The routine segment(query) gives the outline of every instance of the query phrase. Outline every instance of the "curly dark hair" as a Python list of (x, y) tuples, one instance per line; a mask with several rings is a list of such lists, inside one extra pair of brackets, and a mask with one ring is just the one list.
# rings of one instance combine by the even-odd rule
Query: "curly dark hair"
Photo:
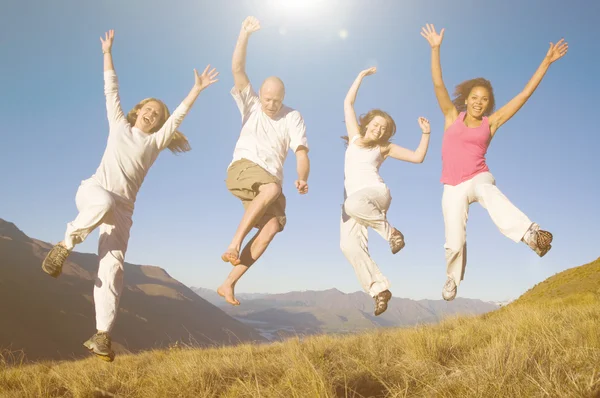
[(476, 87), (482, 87), (488, 90), (489, 94), (489, 102), (483, 116), (489, 116), (495, 111), (495, 99), (491, 83), (486, 79), (480, 77), (462, 82), (455, 87), (453, 103), (459, 113), (467, 110), (465, 102), (472, 90)]
[[(378, 142), (371, 144), (373, 147), (378, 145), (383, 146), (389, 143), (392, 137), (396, 132), (396, 125), (393, 119), (388, 113), (383, 111), (379, 109), (373, 109), (368, 112), (364, 114), (359, 117), (359, 134), (362, 138), (365, 135), (367, 126), (376, 116), (382, 117), (386, 120), (387, 124), (385, 135), (382, 136)], [(345, 140), (347, 146), (349, 142), (349, 136), (342, 136), (341, 138)]]

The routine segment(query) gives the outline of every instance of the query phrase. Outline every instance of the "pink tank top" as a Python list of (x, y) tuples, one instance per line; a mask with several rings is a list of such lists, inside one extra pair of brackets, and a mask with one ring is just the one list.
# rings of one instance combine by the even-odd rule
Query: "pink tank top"
[(442, 170), (441, 183), (451, 185), (457, 185), (472, 178), (478, 174), (489, 170), (485, 160), (487, 149), (490, 142), (491, 135), (488, 118), (484, 116), (480, 126), (473, 128), (467, 127), (464, 122), (465, 112), (461, 112), (454, 123), (445, 131), (442, 143)]

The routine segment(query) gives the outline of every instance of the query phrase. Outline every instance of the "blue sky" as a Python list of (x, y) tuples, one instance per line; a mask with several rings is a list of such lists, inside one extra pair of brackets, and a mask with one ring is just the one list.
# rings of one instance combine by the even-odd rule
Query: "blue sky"
[[(406, 235), (407, 247), (394, 257), (382, 238), (371, 232), (371, 253), (391, 282), (395, 297), (439, 299), (445, 278), (444, 233), (441, 208), (440, 155), (443, 119), (436, 102), (430, 76), (430, 47), (419, 31), (426, 22), (446, 29), (442, 52), (443, 77), (449, 90), (465, 79), (482, 76), (492, 81), (499, 107), (519, 92), (536, 70), (550, 44), (565, 36), (570, 52), (552, 66), (534, 95), (515, 117), (500, 129), (488, 151), (488, 163), (500, 189), (530, 218), (554, 233), (554, 248), (543, 258), (500, 234), (481, 205), (471, 205), (468, 227), (468, 265), (459, 296), (495, 300), (515, 299), (533, 285), (562, 270), (594, 260), (600, 255), (599, 172), (600, 129), (595, 119), (600, 88), (597, 77), (598, 49), (595, 26), (600, 7), (596, 2), (580, 1), (569, 7), (558, 1), (455, 2), (379, 0), (343, 0), (267, 1), (98, 1), (8, 1), (0, 14), (2, 121), (0, 217), (13, 222), (30, 236), (53, 243), (62, 239), (66, 224), (76, 216), (75, 194), (80, 182), (94, 174), (105, 148), (107, 129), (103, 92), (100, 34), (115, 28), (114, 58), (125, 111), (149, 95), (163, 99), (173, 111), (193, 85), (193, 67), (201, 70), (209, 63), (221, 71), (220, 81), (202, 93), (180, 129), (189, 136), (193, 150), (180, 156), (164, 152), (151, 169), (138, 196), (126, 261), (160, 266), (185, 284), (216, 289), (232, 267), (219, 259), (231, 238), (243, 213), (242, 204), (225, 189), (225, 175), (240, 128), (240, 115), (229, 93), (233, 81), (230, 70), (232, 52), (243, 18), (254, 14), (263, 28), (250, 38), (246, 70), (255, 88), (269, 75), (281, 76), (287, 86), (286, 104), (299, 110), (306, 121), (311, 160), (310, 193), (302, 197), (294, 191), (295, 157), (290, 153), (285, 167), (288, 222), (285, 230), (237, 285), (240, 292), (278, 292), (335, 288), (348, 292), (361, 290), (352, 268), (339, 249), (339, 219), (343, 193), (344, 127), (342, 101), (358, 71), (376, 65), (379, 73), (364, 80), (356, 105), (357, 114), (376, 107), (390, 112), (399, 128), (393, 142), (414, 149), (421, 138), (417, 118), (425, 115), (432, 123), (431, 145), (424, 164), (415, 165), (388, 159), (380, 171), (394, 196), (388, 218)], [(96, 252), (98, 232), (94, 232), (76, 251)]]

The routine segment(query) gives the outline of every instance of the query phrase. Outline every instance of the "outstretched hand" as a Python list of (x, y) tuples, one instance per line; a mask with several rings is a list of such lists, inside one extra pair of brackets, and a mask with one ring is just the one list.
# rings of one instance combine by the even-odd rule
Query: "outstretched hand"
[(372, 67), (365, 70), (361, 71), (359, 75), (362, 77), (368, 76), (376, 73), (377, 69), (376, 67)]
[(216, 78), (220, 72), (216, 72), (216, 67), (209, 71), (210, 65), (209, 63), (201, 75), (199, 75), (196, 69), (194, 69), (195, 79), (195, 87), (202, 90), (214, 83), (218, 81)]
[(306, 181), (302, 180), (296, 180), (295, 182), (295, 186), (298, 191), (299, 194), (306, 194), (308, 191), (308, 185)]
[(552, 63), (564, 56), (568, 50), (568, 43), (564, 42), (564, 38), (555, 44), (550, 43), (550, 47), (546, 55), (546, 59), (548, 59), (550, 63)]
[(110, 30), (107, 32), (105, 32), (105, 38), (100, 37), (100, 40), (102, 44), (102, 49), (103, 53), (109, 53), (111, 50), (114, 38), (114, 30)]
[(426, 27), (423, 27), (421, 34), (429, 43), (432, 48), (440, 47), (443, 39), (445, 28), (442, 28), (439, 34), (437, 33), (433, 24), (426, 24)]
[(430, 125), (429, 120), (423, 117), (419, 117), (418, 122), (423, 134), (429, 134), (431, 130), (430, 129)]
[(242, 29), (249, 34), (253, 33), (257, 31), (261, 28), (258, 19), (252, 16), (248, 16), (243, 22), (242, 25)]

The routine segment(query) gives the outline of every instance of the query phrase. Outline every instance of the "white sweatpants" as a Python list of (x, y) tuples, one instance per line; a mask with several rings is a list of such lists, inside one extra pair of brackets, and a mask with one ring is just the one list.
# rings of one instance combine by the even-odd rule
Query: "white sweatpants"
[(389, 281), (380, 271), (377, 265), (372, 259), (368, 250), (368, 226), (380, 234), (388, 242), (394, 228), (387, 222), (386, 213), (391, 203), (390, 191), (384, 184), (368, 187), (353, 193), (346, 199), (342, 208), (340, 248), (354, 269), (360, 283), (365, 291), (373, 297), (390, 287)]
[(505, 236), (516, 242), (520, 241), (532, 224), (529, 218), (509, 201), (495, 185), (495, 180), (490, 172), (483, 172), (470, 179), (455, 186), (444, 185), (442, 205), (445, 227), (445, 253), (447, 264), (447, 276), (452, 277), (458, 286), (463, 279), (466, 265), (466, 227), (469, 205), (474, 202), (479, 202), (488, 212), (493, 222)]
[(76, 194), (76, 203), (79, 213), (75, 220), (68, 224), (65, 236), (65, 243), (68, 249), (71, 249), (77, 244), (82, 242), (98, 226), (100, 234), (98, 251), (99, 261), (99, 266), (94, 289), (94, 299), (96, 315), (96, 330), (110, 332), (114, 324), (118, 309), (119, 301), (123, 286), (123, 265), (128, 243), (130, 230), (132, 225), (133, 203), (104, 189), (97, 181), (92, 178), (82, 182)]

